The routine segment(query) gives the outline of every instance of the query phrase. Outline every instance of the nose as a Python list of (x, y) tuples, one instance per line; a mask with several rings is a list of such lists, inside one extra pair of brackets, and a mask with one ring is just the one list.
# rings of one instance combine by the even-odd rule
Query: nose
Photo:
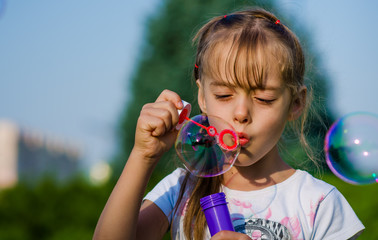
[(242, 99), (240, 99), (235, 106), (234, 111), (234, 121), (238, 123), (245, 124), (252, 122), (251, 111), (249, 108), (248, 99), (244, 98)]

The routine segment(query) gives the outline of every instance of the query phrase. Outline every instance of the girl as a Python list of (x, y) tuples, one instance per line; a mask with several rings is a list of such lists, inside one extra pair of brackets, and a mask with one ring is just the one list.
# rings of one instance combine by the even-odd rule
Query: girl
[[(154, 103), (146, 104), (141, 111), (137, 124), (134, 147), (122, 173), (102, 213), (95, 231), (95, 239), (161, 239), (170, 228), (173, 239), (211, 239), (204, 216), (200, 209), (199, 199), (210, 194), (221, 191), (226, 194), (235, 231), (222, 231), (213, 236), (213, 240), (222, 239), (354, 239), (361, 233), (364, 227), (339, 191), (326, 183), (316, 179), (306, 172), (294, 169), (285, 163), (280, 156), (277, 145), (287, 122), (291, 123), (298, 119), (305, 121), (304, 117), (300, 118), (307, 105), (307, 89), (304, 85), (304, 58), (301, 47), (295, 35), (272, 14), (263, 10), (256, 9), (236, 12), (230, 15), (215, 17), (200, 29), (195, 38), (197, 42), (197, 52), (194, 74), (198, 88), (198, 100), (201, 111), (205, 114), (221, 117), (233, 126), (238, 133), (241, 145), (241, 151), (232, 169), (218, 177), (208, 178), (195, 177), (183, 169), (178, 169), (161, 181), (142, 201), (145, 188), (154, 167), (164, 153), (174, 144), (177, 133), (175, 126), (178, 122), (177, 110), (183, 107), (180, 98), (175, 92), (164, 90)], [(303, 129), (300, 129), (300, 139), (304, 140)]]

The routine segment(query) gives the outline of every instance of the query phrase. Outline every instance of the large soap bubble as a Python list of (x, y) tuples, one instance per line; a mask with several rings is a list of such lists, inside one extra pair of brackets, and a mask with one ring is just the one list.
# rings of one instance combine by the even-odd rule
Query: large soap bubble
[(198, 115), (190, 119), (188, 117), (185, 124), (181, 128), (175, 144), (176, 151), (184, 166), (194, 175), (202, 177), (210, 177), (222, 174), (231, 168), (235, 161), (240, 151), (239, 139), (238, 136), (230, 125), (220, 118), (212, 116)]
[(378, 182), (378, 116), (370, 113), (353, 113), (345, 116), (336, 121), (331, 127), (327, 133), (325, 140), (325, 151), (327, 164), (334, 174), (346, 182), (354, 184), (366, 184)]

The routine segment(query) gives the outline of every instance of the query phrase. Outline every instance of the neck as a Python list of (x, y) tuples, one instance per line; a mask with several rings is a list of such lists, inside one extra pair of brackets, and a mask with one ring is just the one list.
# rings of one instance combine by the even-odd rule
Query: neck
[(231, 189), (245, 191), (257, 190), (265, 188), (274, 185), (283, 181), (290, 177), (296, 171), (285, 163), (279, 155), (277, 147), (275, 147), (266, 155), (255, 163), (249, 166), (234, 166), (228, 171), (223, 175), (223, 184), (227, 187)]

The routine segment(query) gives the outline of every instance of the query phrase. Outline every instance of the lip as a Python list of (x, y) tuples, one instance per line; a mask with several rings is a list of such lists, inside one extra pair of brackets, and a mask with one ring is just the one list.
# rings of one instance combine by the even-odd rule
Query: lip
[(237, 132), (239, 138), (239, 142), (242, 147), (248, 144), (250, 140), (249, 139), (248, 135), (245, 133), (241, 132)]

